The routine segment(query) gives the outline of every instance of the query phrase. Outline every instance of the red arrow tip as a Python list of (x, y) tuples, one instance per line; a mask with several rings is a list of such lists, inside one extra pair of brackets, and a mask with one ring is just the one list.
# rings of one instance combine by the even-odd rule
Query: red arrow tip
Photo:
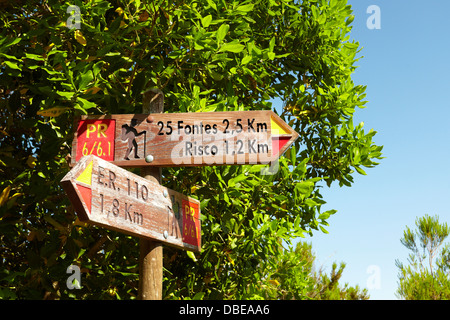
[(290, 141), (291, 137), (281, 136), (277, 137), (272, 138), (272, 155), (277, 155), (284, 146)]
[(92, 212), (91, 211), (91, 206), (92, 192), (90, 188), (83, 186), (77, 184), (78, 191), (79, 191), (82, 197), (82, 198), (86, 205), (88, 209), (88, 213)]

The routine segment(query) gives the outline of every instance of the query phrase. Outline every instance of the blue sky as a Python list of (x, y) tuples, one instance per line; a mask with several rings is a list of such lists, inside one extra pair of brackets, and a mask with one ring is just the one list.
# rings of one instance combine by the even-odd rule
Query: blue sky
[[(355, 15), (351, 37), (360, 43), (363, 48), (360, 54), (364, 57), (357, 63), (359, 67), (353, 77), (355, 84), (367, 85), (366, 109), (358, 109), (355, 115), (354, 124), (364, 121), (366, 133), (372, 128), (378, 132), (374, 139), (376, 144), (384, 146), (383, 153), (385, 157), (375, 169), (367, 169), (367, 176), (357, 175), (352, 188), (335, 186), (323, 188), (322, 193), (327, 203), (323, 209), (338, 209), (337, 213), (329, 219), (329, 234), (317, 233), (309, 239), (317, 256), (317, 267), (324, 266), (328, 271), (334, 261), (347, 263), (341, 281), (368, 288), (371, 299), (397, 299), (395, 294), (398, 284), (398, 271), (395, 265), (395, 258), (405, 262), (409, 251), (399, 243), (406, 225), (414, 227), (415, 219), (426, 214), (439, 215), (441, 221), (450, 222), (450, 150), (449, 146), (450, 128), (448, 121), (450, 114), (450, 25), (448, 18), (450, 11), (450, 2), (442, 0), (423, 1), (413, 0), (349, 0)], [(369, 29), (366, 23), (371, 14), (366, 12), (370, 5), (378, 5), (381, 13), (381, 29)], [(379, 279), (379, 287), (373, 280)]]

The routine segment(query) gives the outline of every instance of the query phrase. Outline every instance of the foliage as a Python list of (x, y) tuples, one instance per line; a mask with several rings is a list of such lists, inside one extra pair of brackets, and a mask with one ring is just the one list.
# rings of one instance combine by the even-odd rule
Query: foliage
[[(274, 98), (283, 101), (283, 108), (279, 112), (300, 135), (294, 147), (281, 159), (275, 175), (263, 175), (260, 166), (231, 166), (191, 168), (167, 168), (163, 172), (165, 186), (197, 198), (202, 202), (202, 253), (194, 255), (169, 248), (165, 249), (164, 298), (249, 298), (254, 296), (263, 277), (259, 264), (282, 255), (278, 243), (318, 230), (326, 232), (327, 220), (334, 210), (322, 212), (321, 207), (325, 202), (320, 193), (319, 182), (352, 186), (354, 171), (364, 175), (363, 167), (373, 167), (381, 156), (381, 148), (372, 142), (375, 131), (364, 132), (363, 124), (353, 125), (353, 112), (364, 105), (365, 87), (354, 84), (351, 78), (359, 45), (348, 40), (352, 22), (351, 7), (343, 0), (164, 1), (76, 0), (69, 4), (80, 7), (81, 29), (70, 29), (66, 24), (73, 16), (68, 4), (56, 0), (36, 1), (2, 2), (0, 45), (0, 250), (0, 294), (2, 298), (41, 299), (79, 299), (135, 298), (137, 294), (138, 268), (138, 241), (122, 234), (78, 223), (59, 182), (68, 170), (74, 117), (81, 114), (140, 113), (142, 106), (142, 91), (150, 87), (160, 88), (165, 93), (165, 112), (182, 112), (271, 109)], [(65, 284), (67, 267), (72, 264), (80, 265), (82, 273), (81, 290), (68, 290)]]
[(341, 277), (346, 265), (345, 263), (341, 262), (338, 269), (336, 263), (333, 263), (331, 272), (329, 276), (327, 274), (319, 273), (316, 277), (316, 286), (314, 290), (308, 294), (312, 299), (323, 300), (368, 300), (369, 296), (367, 290), (368, 289), (362, 289), (357, 285), (353, 287), (346, 283), (342, 286), (338, 283)]
[(345, 263), (341, 263), (337, 271), (337, 264), (333, 263), (330, 276), (323, 272), (321, 267), (317, 272), (314, 268), (315, 256), (312, 251), (312, 245), (305, 242), (299, 242), (296, 246), (294, 250), (292, 248), (286, 249), (278, 260), (268, 264), (264, 269), (266, 275), (261, 283), (261, 287), (259, 293), (259, 297), (266, 299), (297, 300), (304, 300), (308, 299), (321, 300), (365, 300), (369, 299), (366, 289), (361, 290), (359, 286), (351, 287), (346, 283), (342, 286), (338, 284), (345, 267)]
[(408, 300), (446, 300), (450, 299), (450, 277), (447, 275), (450, 267), (450, 244), (443, 245), (450, 232), (450, 229), (446, 223), (440, 223), (438, 215), (433, 217), (427, 215), (416, 219), (416, 223), (417, 230), (414, 232), (407, 226), (401, 239), (401, 243), (413, 253), (409, 254), (408, 261), (409, 265), (405, 266), (398, 260), (395, 261), (399, 269), (399, 287), (396, 293), (401, 297)]

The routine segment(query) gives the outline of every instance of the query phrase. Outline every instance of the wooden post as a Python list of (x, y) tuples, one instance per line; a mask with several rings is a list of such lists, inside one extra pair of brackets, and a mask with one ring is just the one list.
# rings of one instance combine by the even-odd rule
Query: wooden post
[[(139, 279), (139, 300), (162, 300), (163, 267), (163, 247), (161, 242), (140, 238)], [(143, 114), (160, 113), (164, 112), (164, 96), (162, 91), (158, 89), (151, 89), (144, 92), (143, 103)], [(148, 166), (141, 169), (141, 176), (154, 182), (161, 183), (161, 168)], [(148, 119), (149, 123), (152, 119)]]

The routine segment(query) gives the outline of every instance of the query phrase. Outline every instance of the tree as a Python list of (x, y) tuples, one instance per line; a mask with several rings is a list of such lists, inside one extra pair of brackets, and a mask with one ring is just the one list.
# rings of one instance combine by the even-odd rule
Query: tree
[(332, 269), (329, 275), (323, 272), (322, 268), (316, 271), (314, 266), (315, 256), (312, 251), (312, 245), (305, 242), (299, 242), (294, 249), (290, 248), (283, 251), (279, 261), (274, 261), (264, 265), (264, 270), (266, 275), (261, 283), (259, 297), (267, 299), (294, 300), (367, 300), (369, 297), (366, 289), (361, 290), (358, 286), (352, 287), (347, 284), (340, 285), (339, 281), (345, 268), (345, 263), (341, 262), (338, 270), (337, 263), (332, 263)]
[[(261, 173), (262, 166), (218, 166), (191, 168), (168, 168), (163, 170), (163, 185), (201, 200), (203, 252), (196, 255), (165, 247), (164, 298), (200, 297), (222, 299), (251, 297), (263, 275), (255, 271), (261, 262), (282, 255), (278, 243), (320, 230), (326, 232), (327, 220), (334, 210), (322, 211), (321, 183), (352, 186), (355, 171), (364, 175), (363, 167), (375, 167), (383, 149), (372, 141), (376, 131), (364, 132), (363, 124), (353, 125), (353, 113), (364, 106), (365, 87), (354, 84), (351, 78), (359, 49), (358, 43), (348, 41), (352, 20), (351, 7), (343, 0), (164, 1), (88, 1), (74, 0), (71, 5), (54, 0), (42, 1), (26, 1), (2, 2), (0, 46), (0, 231), (0, 294), (6, 298), (89, 299), (136, 298), (138, 285), (138, 240), (122, 234), (78, 223), (59, 182), (68, 171), (74, 118), (81, 114), (141, 113), (142, 107), (142, 91), (155, 86), (164, 92), (166, 112), (181, 112), (271, 109), (275, 98), (283, 102), (280, 114), (301, 136), (281, 160), (277, 172), (271, 175)], [(67, 268), (74, 264), (81, 267), (81, 290), (69, 290), (66, 286)]]
[(405, 247), (411, 251), (408, 258), (409, 265), (405, 266), (397, 259), (396, 264), (399, 269), (399, 287), (396, 293), (401, 297), (408, 300), (435, 300), (450, 299), (450, 278), (448, 275), (450, 265), (449, 244), (443, 245), (450, 232), (450, 229), (446, 223), (440, 223), (437, 215), (433, 217), (427, 215), (416, 219), (416, 225), (417, 229), (414, 233), (408, 226), (405, 230), (401, 242)]

